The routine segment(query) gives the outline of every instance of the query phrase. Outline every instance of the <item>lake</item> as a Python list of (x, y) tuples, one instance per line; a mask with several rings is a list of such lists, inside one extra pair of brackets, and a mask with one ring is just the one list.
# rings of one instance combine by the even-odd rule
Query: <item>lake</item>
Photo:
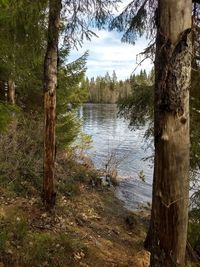
[[(129, 129), (127, 121), (117, 116), (118, 112), (117, 106), (112, 104), (85, 104), (79, 109), (78, 114), (83, 121), (83, 132), (84, 132), (92, 136), (93, 141), (92, 146), (87, 152), (97, 168), (100, 168), (104, 166), (110, 157), (114, 158), (114, 162), (116, 163), (119, 177), (119, 185), (116, 189), (116, 196), (123, 201), (126, 208), (133, 210), (137, 209), (148, 202), (151, 202), (152, 184), (152, 175), (153, 171), (151, 166), (151, 162), (142, 160), (144, 158), (152, 155), (152, 149), (145, 146), (143, 136), (146, 129), (145, 127), (132, 131)], [(138, 177), (141, 172), (144, 173), (145, 181)]]

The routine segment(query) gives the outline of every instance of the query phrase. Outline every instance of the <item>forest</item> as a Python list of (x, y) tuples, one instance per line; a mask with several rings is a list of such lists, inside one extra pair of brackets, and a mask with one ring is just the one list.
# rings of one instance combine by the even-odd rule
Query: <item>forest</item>
[[(0, 267), (66, 267), (70, 266), (97, 267), (187, 267), (200, 266), (200, 93), (199, 89), (200, 73), (199, 35), (200, 7), (200, 0), (135, 0), (129, 1), (107, 0), (0, 0)], [(132, 136), (139, 129), (145, 129), (143, 137), (144, 143), (153, 147), (150, 159), (153, 166), (151, 203), (137, 210), (130, 210), (115, 194), (120, 185), (113, 153), (102, 168), (98, 168), (88, 153), (93, 145), (91, 136), (83, 130), (84, 120), (76, 115), (86, 103), (114, 105), (118, 108), (117, 116), (128, 122)], [(121, 41), (134, 46), (139, 38), (146, 37), (150, 43), (142, 53), (143, 59), (149, 58), (154, 62), (154, 66), (150, 72), (141, 68), (133, 73), (127, 73), (127, 78), (123, 80), (117, 77), (115, 70), (91, 78), (87, 77), (87, 63), (89, 51), (79, 55), (74, 61), (70, 60), (71, 52), (83, 46), (86, 40), (91, 42), (96, 35), (95, 28), (122, 33)], [(116, 13), (121, 2), (127, 4), (121, 12)], [(141, 172), (140, 177), (145, 185), (145, 178)], [(120, 127), (124, 127), (120, 120)]]
[(131, 94), (133, 86), (133, 82), (139, 85), (151, 85), (153, 82), (154, 73), (153, 69), (148, 76), (146, 72), (144, 68), (144, 70), (141, 70), (139, 74), (134, 74), (130, 75), (130, 78), (123, 80), (118, 80), (115, 70), (113, 70), (113, 72), (111, 76), (110, 76), (108, 72), (106, 73), (104, 77), (98, 76), (97, 75), (96, 80), (93, 76), (91, 79), (85, 78), (82, 83), (86, 89), (88, 93), (88, 97), (87, 102), (92, 103), (108, 103), (112, 104), (116, 103), (122, 99), (124, 99), (128, 98)]

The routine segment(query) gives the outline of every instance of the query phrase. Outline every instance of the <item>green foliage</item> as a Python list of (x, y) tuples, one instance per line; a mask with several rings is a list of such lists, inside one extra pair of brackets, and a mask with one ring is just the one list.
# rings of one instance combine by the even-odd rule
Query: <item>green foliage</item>
[(69, 55), (69, 51), (67, 50), (65, 51), (61, 51), (60, 54), (60, 60), (61, 64), (59, 68), (58, 83), (59, 83), (58, 98), (58, 112), (63, 113), (61, 114), (66, 113), (67, 108), (67, 104), (69, 103), (73, 104), (73, 108), (75, 108), (84, 102), (87, 98), (87, 91), (85, 87), (81, 86), (81, 84), (84, 79), (84, 77), (86, 69), (85, 64), (86, 66), (87, 53), (83, 54), (81, 57), (74, 61), (70, 63), (66, 64), (67, 59)]
[(83, 154), (86, 150), (92, 148), (92, 137), (89, 135), (82, 132), (81, 132), (78, 137), (75, 147), (79, 150), (79, 155)]
[(154, 87), (151, 80), (151, 76), (146, 74), (145, 70), (141, 70), (140, 74), (131, 76), (130, 79), (131, 89), (131, 93), (128, 97), (119, 99), (118, 103), (119, 111), (119, 115), (125, 118), (129, 121), (130, 127), (137, 127), (144, 126), (147, 122), (151, 122), (153, 119), (153, 105), (154, 91)]
[(39, 267), (44, 266), (44, 263), (50, 267), (60, 267), (75, 266), (75, 260), (72, 254), (81, 251), (86, 251), (85, 247), (77, 243), (65, 234), (59, 234), (55, 235), (48, 233), (32, 233), (25, 241), (26, 245), (25, 252), (25, 262), (27, 266), (32, 267)]
[(104, 77), (98, 76), (97, 75), (96, 79), (93, 78), (89, 81), (87, 78), (85, 81), (89, 94), (88, 101), (94, 103), (115, 103), (117, 102), (119, 98), (121, 98), (125, 97), (129, 95), (131, 90), (130, 87), (130, 80), (128, 79), (124, 81), (118, 81), (117, 78), (115, 71), (114, 70), (111, 77), (108, 72), (106, 73)]
[(0, 0), (0, 6), (2, 7), (7, 6), (7, 3), (8, 5), (9, 0)]
[(41, 179), (42, 173), (42, 129), (40, 118), (38, 114), (32, 114), (32, 116), (26, 118), (22, 115), (23, 116), (15, 116), (15, 119), (12, 124), (10, 124), (6, 132), (2, 133), (0, 136), (0, 144), (1, 148), (0, 153), (0, 182), (4, 187), (8, 188), (13, 191), (17, 194), (25, 196), (31, 194), (36, 190), (40, 190), (42, 181)]
[[(77, 253), (83, 253), (84, 257), (87, 253), (87, 248), (80, 241), (78, 242), (70, 237), (66, 233), (42, 232), (35, 232), (30, 230), (32, 230), (27, 219), (22, 216), (15, 216), (11, 218), (13, 219), (3, 221), (3, 222), (0, 226), (0, 257), (4, 257), (5, 260), (9, 251), (12, 251), (12, 261), (20, 263), (22, 266), (37, 267), (45, 266), (54, 267), (63, 267), (76, 266), (76, 261), (74, 255)], [(16, 248), (20, 248), (20, 255), (18, 251), (16, 251)]]
[[(131, 83), (132, 93), (128, 98), (124, 98), (120, 99), (118, 104), (119, 108), (119, 115), (129, 120), (130, 126), (131, 128), (143, 126), (149, 123), (148, 128), (145, 135), (148, 139), (153, 137), (153, 114), (154, 92), (153, 80), (154, 74), (153, 69), (148, 76), (144, 71), (141, 71), (139, 75), (135, 75), (130, 77)], [(193, 177), (195, 177), (194, 173), (199, 174), (199, 170), (200, 166), (199, 164), (200, 152), (200, 146), (199, 142), (200, 134), (200, 125), (199, 121), (200, 111), (200, 104), (199, 85), (199, 81), (200, 77), (194, 72), (192, 75), (192, 83), (190, 103), (191, 121), (191, 168), (193, 172)]]
[(133, 88), (141, 86), (141, 88), (150, 86), (152, 86), (153, 82), (153, 72), (151, 72), (148, 76), (145, 70), (141, 70), (139, 75), (131, 75), (130, 78), (123, 81), (122, 80), (118, 81), (115, 71), (114, 70), (111, 77), (108, 72), (106, 73), (104, 77), (98, 76), (97, 75), (96, 79), (92, 78), (90, 81), (87, 79), (83, 82), (85, 83), (87, 87), (89, 92), (89, 96), (88, 101), (94, 103), (117, 103), (117, 102), (125, 99), (131, 97)]
[[(73, 197), (79, 194), (80, 194), (80, 188), (81, 184), (89, 184), (92, 180), (96, 178), (98, 174), (96, 172), (90, 165), (90, 163), (89, 162), (88, 166), (86, 161), (82, 164), (83, 163), (78, 163), (76, 159), (72, 158), (74, 159), (69, 159), (62, 164), (62, 162), (59, 162), (59, 167), (57, 171), (58, 188), (58, 192), (64, 195), (68, 196)], [(73, 154), (75, 153), (74, 151)]]
[[(27, 197), (28, 196), (32, 196), (41, 192), (42, 184), (43, 162), (42, 158), (43, 154), (43, 136), (42, 119), (37, 112), (26, 118), (24, 116), (18, 117), (14, 117), (18, 120), (14, 124), (10, 124), (9, 129), (0, 135), (0, 186), (8, 189), (16, 195)], [(72, 114), (71, 121), (72, 125), (71, 126), (68, 119), (64, 118), (69, 128), (65, 129), (67, 137), (63, 136), (63, 146), (61, 142), (62, 140), (58, 138), (58, 146), (59, 150), (57, 159), (56, 170), (56, 175), (58, 182), (58, 191), (61, 193), (69, 193), (69, 195), (75, 195), (79, 193), (79, 182), (87, 182), (91, 179), (86, 168), (80, 164), (80, 166), (71, 162), (71, 163), (65, 160), (60, 159), (60, 153), (65, 148), (66, 150), (66, 144), (71, 144), (72, 140), (72, 132), (74, 131), (73, 136), (74, 140), (78, 132), (77, 129), (76, 121), (74, 121), (74, 115), (70, 111), (69, 115)], [(82, 139), (81, 143), (74, 144), (75, 148), (71, 145), (71, 149), (76, 149), (81, 153), (91, 145), (91, 138), (81, 133)], [(60, 134), (60, 138), (62, 136), (63, 128)], [(70, 151), (69, 147), (67, 147), (67, 151)], [(69, 143), (65, 143), (67, 139)], [(74, 150), (71, 154), (75, 154)], [(67, 153), (65, 149), (64, 154)]]
[(83, 43), (84, 39), (90, 40), (92, 36), (97, 36), (91, 29), (92, 25), (96, 27), (101, 28), (106, 24), (110, 22), (113, 17), (113, 12), (117, 7), (121, 0), (94, 0), (80, 1), (78, 5), (76, 0), (69, 1), (63, 1), (63, 8), (65, 11), (62, 17), (63, 31), (64, 41), (65, 45), (67, 43), (70, 47), (80, 45)]
[[(21, 0), (17, 1), (11, 0), (1, 8), (0, 21), (0, 40), (1, 44), (0, 49), (0, 63), (1, 67), (0, 72), (0, 79), (5, 80), (12, 79), (18, 84), (20, 84), (20, 88), (26, 85), (31, 78), (31, 73), (35, 66), (38, 66), (38, 62), (43, 60), (45, 36), (45, 17), (46, 15), (44, 11), (45, 10), (47, 1), (37, 1), (31, 2), (27, 0)], [(27, 85), (26, 90), (29, 89)]]
[(65, 149), (69, 148), (69, 147), (75, 140), (80, 132), (80, 129), (81, 125), (79, 120), (74, 112), (66, 112), (66, 114), (58, 116), (57, 135), (57, 144), (58, 148)]
[(58, 186), (58, 191), (64, 195), (72, 197), (76, 196), (80, 194), (79, 184), (75, 183), (70, 177), (68, 180), (63, 180), (59, 181)]
[(138, 127), (143, 126), (150, 120), (152, 120), (153, 114), (153, 95), (154, 89), (153, 91), (153, 86), (139, 85), (135, 85), (133, 89), (132, 94), (127, 98), (121, 99), (118, 104), (119, 108), (119, 115), (124, 117), (129, 120), (130, 126), (133, 127)]
[(38, 267), (45, 263), (47, 261), (49, 261), (49, 257), (50, 251), (53, 245), (53, 241), (51, 236), (49, 235), (51, 234), (43, 233), (34, 233), (36, 234), (32, 234), (29, 238), (29, 245), (31, 241), (31, 246), (27, 246), (26, 251), (26, 262), (30, 265), (28, 266), (33, 266)]
[(132, 0), (122, 12), (120, 15), (113, 19), (109, 26), (110, 30), (116, 29), (116, 30), (120, 32), (124, 32), (122, 37), (122, 41), (125, 42), (132, 43), (134, 44), (136, 39), (141, 36), (145, 33), (147, 33), (147, 36), (151, 34), (152, 36), (152, 34), (155, 29), (154, 15), (157, 7), (157, 1), (139, 0)]
[[(43, 64), (45, 52), (47, 24), (47, 15), (46, 8), (49, 1), (34, 1), (34, 4), (28, 0), (21, 0), (17, 1), (11, 0), (8, 4), (2, 8), (0, 16), (0, 36), (1, 41), (0, 50), (0, 80), (5, 81), (12, 78), (17, 86), (17, 104), (21, 106), (25, 112), (34, 113), (36, 109), (40, 113), (43, 106), (43, 92), (42, 88), (43, 78)], [(85, 68), (87, 53), (82, 56), (73, 62), (67, 63), (70, 50), (65, 46), (60, 51), (60, 56), (58, 81), (59, 87), (57, 97), (57, 145), (59, 149), (67, 149), (74, 141), (80, 132), (80, 123), (75, 115), (75, 109), (87, 99), (87, 88), (80, 84), (84, 77), (86, 69)], [(29, 183), (38, 188), (42, 178), (35, 177), (35, 172), (29, 162), (24, 166), (26, 175), (26, 181), (30, 178)], [(8, 105), (1, 104), (0, 107), (0, 129), (4, 129), (12, 114)], [(12, 179), (10, 186), (17, 192), (26, 192), (27, 183), (24, 183), (22, 175), (20, 184), (19, 179)], [(72, 103), (73, 112), (67, 112), (67, 105)], [(18, 155), (18, 158), (23, 162), (28, 158)], [(4, 170), (10, 165), (4, 162)]]
[[(200, 107), (199, 82), (200, 76), (196, 73), (192, 73), (192, 78), (191, 97), (190, 101), (191, 121), (191, 180), (192, 184), (195, 191), (191, 198), (191, 210), (189, 214), (189, 219), (188, 238), (190, 243), (197, 253), (200, 254), (200, 226), (199, 222), (200, 218), (200, 201), (199, 180), (200, 166), (199, 162), (200, 156), (200, 145), (199, 141), (200, 135), (200, 119), (199, 121), (200, 113)], [(154, 86), (149, 84), (145, 78), (144, 72), (142, 72), (137, 76), (132, 76), (131, 80), (132, 90), (132, 94), (127, 98), (119, 100), (119, 112), (120, 116), (124, 117), (129, 120), (130, 126), (132, 129), (142, 126), (148, 126), (145, 135), (146, 141), (153, 140), (153, 114), (154, 92)], [(151, 81), (154, 75), (153, 71), (152, 71), (149, 77)]]
[[(87, 99), (87, 91), (85, 87), (81, 86), (81, 83), (84, 78), (85, 73), (86, 69), (85, 67), (87, 55), (86, 53), (78, 59), (68, 64), (64, 63), (69, 55), (69, 50), (62, 50), (60, 53), (60, 64), (58, 80), (59, 84), (58, 94), (57, 113), (58, 114), (57, 119), (57, 142), (58, 148), (67, 149), (76, 139), (80, 132), (81, 123), (80, 122), (76, 115), (76, 108)], [(68, 105), (70, 105), (70, 110), (68, 110)]]
[(14, 216), (11, 221), (5, 219), (1, 221), (0, 228), (0, 256), (4, 256), (8, 251), (11, 247), (11, 244), (15, 244), (15, 246), (19, 246), (18, 245), (22, 246), (23, 244), (24, 239), (27, 237), (29, 229), (29, 224), (27, 219), (20, 215), (16, 216)]
[(16, 241), (21, 242), (25, 239), (28, 233), (29, 228), (29, 224), (27, 219), (22, 216), (17, 216), (15, 217), (14, 217), (12, 222), (11, 225), (9, 225), (8, 229), (11, 234), (13, 240), (14, 239)]
[[(12, 79), (16, 85), (16, 101), (17, 105), (24, 109), (31, 111), (36, 109), (41, 111), (43, 105), (42, 98), (43, 67), (44, 56), (45, 52), (47, 21), (47, 14), (46, 9), (48, 1), (46, 0), (33, 1), (25, 0), (12, 0), (7, 1), (7, 5), (1, 6), (0, 23), (0, 81), (4, 82)], [(1, 120), (2, 124), (5, 120)], [(5, 114), (0, 111), (0, 114)]]

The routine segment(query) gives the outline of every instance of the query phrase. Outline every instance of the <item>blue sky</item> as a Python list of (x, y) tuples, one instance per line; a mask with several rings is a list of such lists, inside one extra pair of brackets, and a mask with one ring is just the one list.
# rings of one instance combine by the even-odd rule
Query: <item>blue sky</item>
[[(121, 38), (122, 34), (115, 31), (110, 32), (106, 30), (100, 30), (94, 29), (94, 31), (99, 37), (93, 37), (91, 41), (85, 41), (82, 47), (77, 50), (74, 49), (71, 53), (70, 60), (74, 60), (80, 56), (86, 51), (88, 50), (89, 54), (87, 62), (87, 70), (86, 74), (89, 78), (99, 76), (97, 75), (104, 76), (106, 72), (112, 73), (115, 69), (118, 78), (123, 80), (129, 77), (138, 64), (141, 60), (141, 56), (137, 56), (147, 47), (148, 42), (143, 38), (138, 39), (134, 45), (129, 44), (121, 42)], [(149, 71), (152, 67), (152, 62), (149, 60), (145, 60), (142, 65), (137, 68), (136, 73), (138, 73), (141, 68)], [(130, 0), (124, 0), (119, 8), (119, 12), (123, 9)]]

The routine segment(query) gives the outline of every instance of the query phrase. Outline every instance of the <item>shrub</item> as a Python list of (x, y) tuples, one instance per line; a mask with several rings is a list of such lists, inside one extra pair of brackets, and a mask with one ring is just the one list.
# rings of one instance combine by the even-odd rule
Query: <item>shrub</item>
[(0, 182), (3, 187), (6, 187), (12, 190), (17, 194), (24, 195), (32, 194), (33, 190), (40, 190), (41, 186), (42, 162), (42, 151), (43, 147), (42, 142), (42, 128), (40, 120), (37, 116), (33, 114), (31, 118), (25, 118), (21, 116), (20, 118), (16, 118), (16, 121), (12, 123), (5, 133), (1, 133), (0, 138)]

